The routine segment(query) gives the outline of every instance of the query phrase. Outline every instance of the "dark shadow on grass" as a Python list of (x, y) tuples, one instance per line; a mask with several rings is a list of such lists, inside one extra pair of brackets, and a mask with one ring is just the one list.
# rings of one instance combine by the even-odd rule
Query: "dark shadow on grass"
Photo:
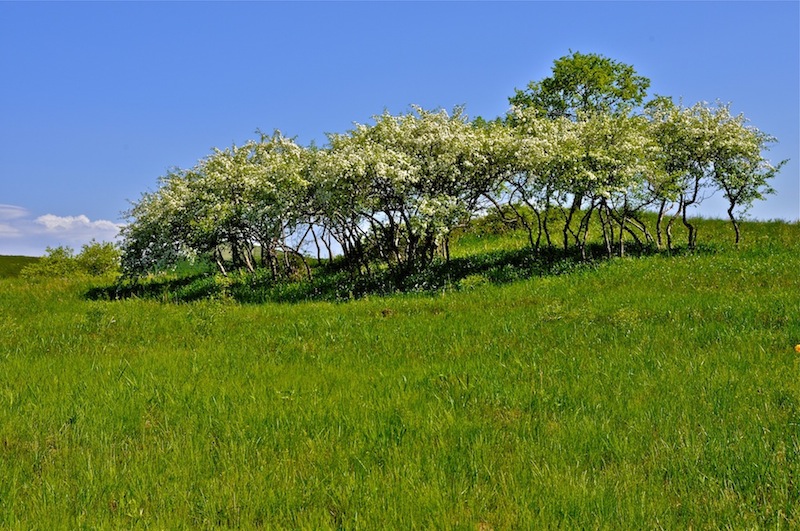
[[(582, 257), (578, 249), (571, 248), (566, 251), (556, 248), (504, 250), (433, 262), (427, 267), (411, 274), (402, 275), (393, 270), (384, 268), (367, 274), (356, 273), (340, 261), (315, 265), (312, 279), (292, 281), (275, 281), (265, 270), (254, 273), (236, 273), (223, 277), (208, 270), (175, 277), (156, 277), (148, 279), (126, 279), (109, 286), (93, 288), (86, 293), (87, 298), (95, 300), (115, 300), (131, 298), (153, 299), (168, 302), (188, 302), (205, 299), (223, 298), (246, 304), (256, 304), (268, 302), (294, 303), (309, 301), (346, 301), (371, 296), (385, 296), (401, 293), (434, 293), (467, 289), (484, 283), (503, 284), (532, 278), (553, 276), (595, 269), (599, 263), (609, 260), (605, 247), (601, 245), (591, 245), (586, 248), (586, 258)], [(677, 248), (670, 251), (659, 251), (653, 246), (630, 244), (626, 250), (627, 256), (676, 255), (692, 253), (712, 253), (717, 250), (711, 246), (702, 246), (692, 251), (685, 248)]]
[(87, 298), (93, 300), (117, 300), (133, 298), (152, 299), (161, 300), (165, 302), (180, 302), (196, 300), (212, 297), (216, 292), (214, 275), (207, 272), (190, 274), (176, 278), (134, 279), (122, 279), (111, 285), (91, 288), (86, 294)]

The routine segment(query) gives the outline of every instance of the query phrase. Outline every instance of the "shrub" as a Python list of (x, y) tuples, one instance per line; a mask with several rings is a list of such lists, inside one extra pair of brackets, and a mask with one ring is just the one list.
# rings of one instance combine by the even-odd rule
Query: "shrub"
[(88, 244), (84, 245), (80, 253), (76, 256), (73, 249), (67, 246), (46, 247), (46, 255), (37, 261), (23, 268), (20, 274), (23, 278), (65, 278), (78, 275), (100, 276), (119, 272), (120, 263), (120, 251), (114, 244), (107, 242), (100, 243), (93, 240)]
[(99, 276), (118, 272), (120, 265), (120, 259), (121, 253), (117, 246), (109, 242), (104, 242), (100, 243), (93, 240), (88, 244), (84, 245), (80, 253), (76, 258), (77, 265), (79, 269), (93, 276)]
[(46, 247), (46, 255), (36, 262), (24, 267), (20, 273), (23, 278), (34, 278), (38, 277), (57, 278), (64, 278), (75, 274), (78, 270), (78, 265), (74, 255), (74, 251), (71, 247), (65, 246), (59, 246), (54, 248)]

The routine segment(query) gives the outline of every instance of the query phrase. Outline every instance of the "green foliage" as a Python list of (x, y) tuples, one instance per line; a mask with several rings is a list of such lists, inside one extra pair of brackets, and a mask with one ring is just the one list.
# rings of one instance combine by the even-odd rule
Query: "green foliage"
[(38, 277), (55, 278), (66, 278), (78, 272), (79, 267), (74, 255), (74, 250), (66, 246), (60, 246), (53, 248), (47, 246), (46, 255), (36, 262), (29, 265), (22, 269), (19, 275), (25, 278), (34, 278)]
[(111, 242), (93, 242), (83, 245), (80, 253), (76, 256), (72, 248), (65, 246), (60, 246), (53, 248), (47, 247), (47, 255), (24, 267), (19, 275), (26, 279), (41, 278), (68, 278), (74, 275), (102, 276), (115, 275), (119, 272), (120, 262), (120, 249)]
[(81, 251), (75, 258), (78, 268), (93, 276), (100, 276), (118, 273), (120, 266), (120, 258), (121, 254), (119, 248), (114, 244), (110, 242), (99, 242), (93, 241), (88, 244), (83, 245)]
[(565, 118), (576, 119), (581, 114), (625, 114), (644, 100), (650, 80), (637, 74), (632, 66), (612, 60), (601, 55), (573, 52), (572, 54), (555, 60), (551, 76), (539, 81), (532, 81), (525, 90), (517, 90), (509, 100), (512, 106), (518, 108), (530, 108), (537, 114), (551, 118)]

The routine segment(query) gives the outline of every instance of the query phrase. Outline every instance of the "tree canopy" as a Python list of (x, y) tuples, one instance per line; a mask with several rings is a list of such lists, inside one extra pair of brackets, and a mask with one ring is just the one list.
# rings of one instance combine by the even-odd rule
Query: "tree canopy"
[(617, 115), (626, 113), (643, 102), (651, 80), (637, 74), (633, 67), (596, 54), (583, 54), (579, 51), (555, 60), (551, 76), (539, 81), (532, 81), (525, 90), (517, 90), (509, 100), (514, 108), (530, 108), (549, 118), (565, 117), (576, 120), (581, 113), (605, 113)]

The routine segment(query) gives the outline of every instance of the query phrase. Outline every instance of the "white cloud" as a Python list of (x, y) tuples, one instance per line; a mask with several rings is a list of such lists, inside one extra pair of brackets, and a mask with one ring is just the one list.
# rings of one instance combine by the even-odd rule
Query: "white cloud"
[(112, 232), (115, 236), (121, 226), (110, 221), (104, 220), (91, 221), (87, 216), (83, 215), (62, 217), (50, 214), (37, 217), (35, 223), (45, 227), (46, 232), (63, 232), (70, 233), (90, 231), (95, 232)]
[(10, 220), (22, 218), (27, 217), (29, 213), (25, 208), (13, 205), (0, 204), (0, 220)]
[(122, 225), (108, 220), (91, 220), (87, 215), (59, 216), (52, 214), (41, 215), (34, 219), (27, 209), (17, 206), (0, 204), (0, 255), (44, 255), (47, 247), (68, 246), (76, 250), (93, 240), (100, 241), (115, 241)]

